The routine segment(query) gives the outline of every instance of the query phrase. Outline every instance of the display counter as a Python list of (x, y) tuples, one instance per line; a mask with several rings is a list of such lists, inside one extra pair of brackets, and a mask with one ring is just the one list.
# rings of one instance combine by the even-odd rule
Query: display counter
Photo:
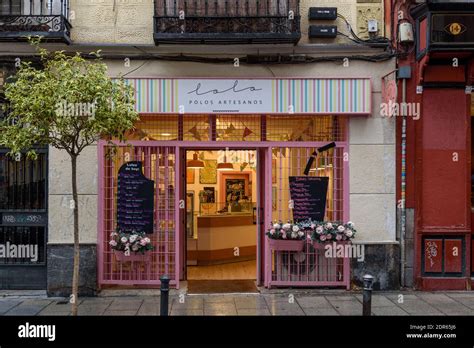
[(197, 260), (198, 265), (238, 261), (255, 258), (256, 254), (256, 249), (257, 227), (253, 222), (253, 218), (252, 214), (246, 213), (233, 213), (229, 214), (222, 214), (199, 216), (197, 218), (197, 226), (198, 234), (196, 250), (188, 250), (188, 259)]

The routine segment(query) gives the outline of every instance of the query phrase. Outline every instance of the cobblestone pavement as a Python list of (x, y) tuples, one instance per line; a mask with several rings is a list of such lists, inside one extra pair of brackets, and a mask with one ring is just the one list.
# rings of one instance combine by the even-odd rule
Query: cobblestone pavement
[[(170, 315), (258, 315), (264, 316), (279, 315), (362, 315), (362, 292), (346, 291), (324, 291), (312, 290), (300, 291), (287, 289), (273, 292), (268, 290), (264, 293), (257, 294), (181, 295), (176, 290), (170, 297)], [(374, 316), (395, 315), (474, 315), (474, 292), (426, 292), (400, 291), (398, 292), (374, 292), (372, 299), (372, 312)], [(110, 294), (79, 299), (79, 315), (123, 315), (127, 316), (144, 315), (159, 315), (160, 297), (157, 291), (155, 295), (136, 292), (123, 295)], [(32, 291), (0, 291), (0, 315), (11, 316), (19, 316), (70, 315), (70, 305), (63, 298), (48, 298), (44, 292)]]

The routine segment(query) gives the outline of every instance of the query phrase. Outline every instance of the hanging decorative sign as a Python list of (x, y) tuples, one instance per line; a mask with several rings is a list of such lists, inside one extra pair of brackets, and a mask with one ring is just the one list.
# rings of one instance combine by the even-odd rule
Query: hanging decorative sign
[(314, 221), (323, 221), (325, 216), (326, 200), (327, 195), (329, 178), (325, 177), (299, 176), (290, 176), (289, 179), (291, 200), (293, 201), (293, 220), (296, 222), (302, 221), (310, 219)]
[(133, 230), (138, 232), (153, 233), (154, 193), (154, 181), (147, 179), (142, 172), (142, 162), (137, 161), (124, 163), (119, 170), (118, 177), (117, 208), (117, 226), (120, 230), (129, 232)]
[(437, 13), (432, 15), (431, 20), (431, 43), (435, 44), (439, 43), (448, 44), (455, 44), (461, 46), (474, 43), (474, 13), (459, 13), (455, 14), (449, 13)]

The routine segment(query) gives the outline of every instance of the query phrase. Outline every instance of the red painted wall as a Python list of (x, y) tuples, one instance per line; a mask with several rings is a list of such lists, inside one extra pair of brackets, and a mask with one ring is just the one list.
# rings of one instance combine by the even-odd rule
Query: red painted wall
[(469, 112), (468, 97), (463, 89), (430, 89), (426, 88), (423, 92), (422, 99), (422, 131), (421, 168), (422, 172), (421, 189), (421, 220), (419, 226), (422, 230), (435, 229), (457, 229), (468, 230), (470, 210), (468, 210), (467, 201), (470, 196), (470, 186), (465, 184), (470, 182), (468, 164), (467, 151), (469, 123)]

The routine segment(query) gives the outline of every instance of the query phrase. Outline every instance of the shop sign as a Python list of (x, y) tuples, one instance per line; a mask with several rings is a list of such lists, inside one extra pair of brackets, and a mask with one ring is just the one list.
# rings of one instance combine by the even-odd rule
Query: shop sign
[(137, 161), (124, 163), (119, 170), (118, 177), (117, 208), (117, 225), (118, 229), (128, 232), (133, 231), (149, 233), (153, 233), (154, 191), (154, 181), (148, 179), (143, 175), (142, 168), (142, 162)]
[(185, 112), (198, 113), (210, 111), (216, 113), (238, 113), (261, 112), (271, 109), (271, 97), (272, 85), (270, 80), (234, 80), (181, 80), (178, 96), (179, 104), (183, 106)]
[(356, 114), (367, 115), (371, 113), (371, 84), (369, 78), (311, 79), (254, 79), (246, 78), (242, 79), (234, 78), (225, 79), (213, 78), (196, 78), (182, 79), (166, 78), (160, 79), (148, 78), (124, 80), (134, 89), (136, 101), (135, 108), (139, 113), (204, 114), (258, 114), (264, 113), (287, 114), (300, 114), (305, 113), (318, 114)]
[(293, 203), (293, 218), (296, 222), (310, 219), (314, 221), (322, 221), (324, 220), (327, 196), (329, 177), (297, 176), (290, 176), (289, 178), (291, 199)]
[(456, 44), (456, 46), (461, 46), (464, 44), (474, 44), (474, 14), (469, 13), (467, 14), (433, 14), (431, 21), (431, 42), (435, 44)]

